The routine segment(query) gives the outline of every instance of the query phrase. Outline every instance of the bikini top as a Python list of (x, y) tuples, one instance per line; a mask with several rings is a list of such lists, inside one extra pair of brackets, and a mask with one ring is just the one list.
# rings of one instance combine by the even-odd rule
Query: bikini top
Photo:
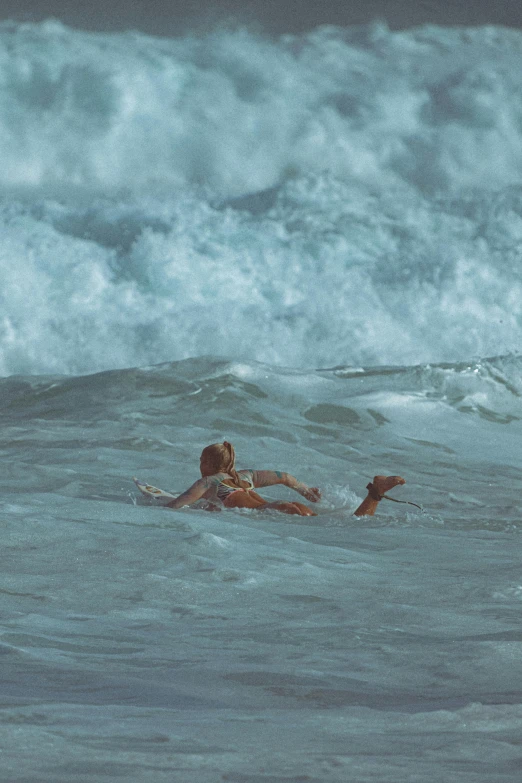
[(250, 486), (246, 487), (239, 487), (231, 486), (224, 482), (230, 479), (218, 479), (218, 483), (213, 488), (216, 499), (223, 503), (230, 494), (239, 491), (250, 491), (255, 489), (252, 476), (253, 471), (249, 470), (242, 470), (237, 472), (242, 480), (250, 482)]

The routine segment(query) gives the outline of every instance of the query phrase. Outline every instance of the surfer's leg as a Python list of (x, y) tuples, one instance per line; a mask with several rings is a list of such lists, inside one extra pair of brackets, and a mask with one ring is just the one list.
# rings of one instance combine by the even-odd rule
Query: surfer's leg
[(256, 493), (252, 492), (244, 492), (238, 491), (230, 494), (223, 503), (226, 508), (247, 508), (263, 510), (268, 508), (288, 514), (306, 516), (316, 516), (315, 512), (305, 505), (299, 502), (294, 501), (290, 502), (277, 501), (273, 502), (267, 502)]
[(264, 508), (269, 508), (287, 514), (305, 516), (317, 516), (317, 514), (309, 507), (299, 502), (294, 501), (288, 502), (275, 501), (275, 502), (265, 504)]
[(223, 503), (226, 508), (260, 508), (266, 506), (266, 501), (256, 494), (258, 493), (242, 491), (236, 491), (227, 496)]

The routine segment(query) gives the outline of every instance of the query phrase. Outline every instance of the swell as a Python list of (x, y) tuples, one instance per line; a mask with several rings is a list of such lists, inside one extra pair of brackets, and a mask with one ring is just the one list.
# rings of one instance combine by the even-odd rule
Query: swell
[(92, 498), (111, 502), (134, 496), (133, 475), (178, 493), (198, 478), (197, 462), (201, 449), (210, 442), (230, 440), (236, 445), (240, 467), (284, 469), (325, 491), (321, 511), (321, 526), (350, 527), (360, 524), (350, 515), (360, 502), (365, 485), (376, 474), (400, 474), (408, 484), (393, 496), (422, 505), (424, 512), (387, 502), (375, 519), (361, 521), (362, 527), (399, 527), (517, 532), (520, 528), (519, 469), (521, 459), (522, 362), (519, 356), (503, 356), (463, 363), (384, 367), (341, 367), (309, 371), (205, 357), (194, 360), (73, 377), (14, 376), (0, 381), (2, 435), (0, 449), (4, 462), (3, 479), (8, 493), (53, 493), (55, 497)]
[[(13, 376), (0, 380), (2, 407), (0, 414), (5, 421), (20, 419), (101, 418), (141, 411), (143, 416), (158, 417), (186, 416), (189, 408), (193, 419), (209, 410), (240, 421), (243, 414), (251, 426), (268, 422), (269, 411), (292, 409), (310, 422), (358, 430), (382, 426), (387, 420), (383, 414), (369, 407), (365, 425), (359, 413), (369, 401), (390, 398), (419, 399), (498, 424), (505, 424), (522, 419), (522, 359), (516, 354), (455, 363), (426, 364), (413, 366), (336, 367), (313, 370), (294, 370), (254, 362), (244, 363), (211, 357), (77, 376)], [(182, 403), (185, 407), (182, 413), (175, 408)]]

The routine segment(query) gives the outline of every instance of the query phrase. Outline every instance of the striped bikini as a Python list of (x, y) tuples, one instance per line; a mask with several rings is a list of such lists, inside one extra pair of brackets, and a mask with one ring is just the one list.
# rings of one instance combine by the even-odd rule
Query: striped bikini
[(248, 481), (251, 485), (248, 487), (237, 487), (226, 484), (224, 480), (219, 480), (214, 489), (215, 498), (222, 503), (232, 494), (239, 491), (248, 491), (255, 490), (255, 488), (252, 477), (253, 470), (243, 470), (238, 472), (238, 474), (242, 480)]

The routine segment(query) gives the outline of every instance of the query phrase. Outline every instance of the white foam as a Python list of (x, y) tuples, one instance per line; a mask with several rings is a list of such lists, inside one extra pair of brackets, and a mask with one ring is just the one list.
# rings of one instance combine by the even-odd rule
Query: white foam
[(190, 34), (171, 41), (137, 34), (88, 34), (61, 26), (4, 24), (0, 26), (0, 105), (0, 138), (6, 147), (0, 181), (9, 186), (56, 185), (112, 188), (203, 183), (229, 194), (251, 192), (276, 184), (288, 169), (329, 170), (376, 185), (385, 179), (388, 186), (403, 178), (425, 187), (515, 183), (520, 165), (520, 32), (475, 30), (465, 37), (458, 31), (432, 28), (393, 33), (382, 27), (380, 36), (348, 30), (321, 29), (304, 36), (270, 40), (242, 30), (209, 32), (203, 39)]
[(522, 284), (518, 251), (522, 233), (522, 206), (516, 183), (522, 161), (520, 31), (431, 29), (393, 33), (385, 29), (322, 29), (299, 38), (269, 39), (239, 30), (156, 40), (139, 34), (87, 34), (60, 26), (0, 24), (0, 144), (4, 150), (0, 186), (7, 195), (0, 217), (0, 373), (76, 373), (136, 365), (149, 365), (199, 355), (222, 355), (295, 367), (376, 364), (407, 364), (493, 355), (517, 350), (522, 340)]

